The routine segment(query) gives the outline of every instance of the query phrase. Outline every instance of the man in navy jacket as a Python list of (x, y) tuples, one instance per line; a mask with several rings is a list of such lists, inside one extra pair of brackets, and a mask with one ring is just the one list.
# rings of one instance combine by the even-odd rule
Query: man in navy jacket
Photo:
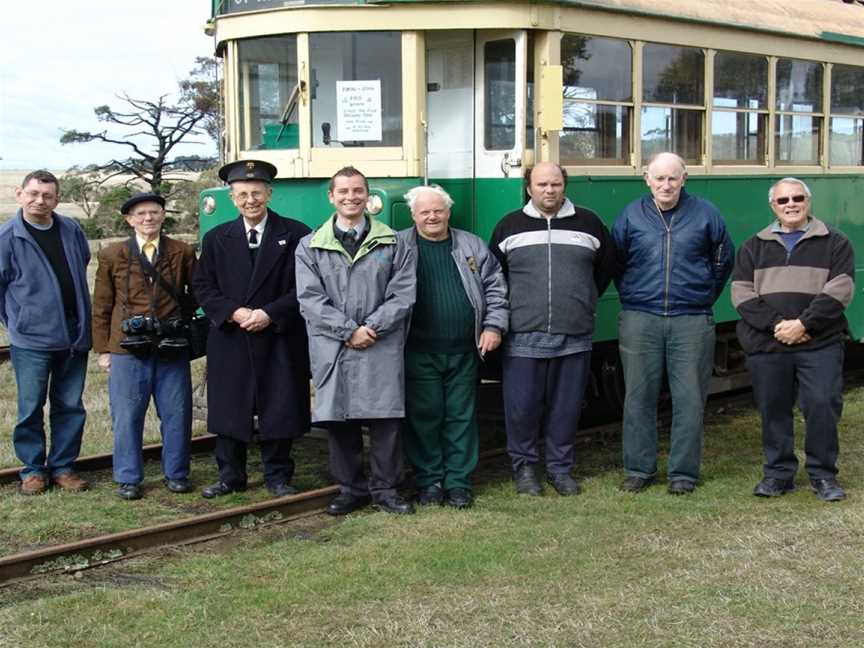
[[(86, 489), (87, 483), (72, 471), (79, 453), (86, 415), (82, 401), (91, 337), (91, 308), (85, 269), (90, 259), (88, 242), (77, 223), (54, 212), (59, 200), (59, 181), (50, 172), (40, 170), (28, 174), (15, 195), (20, 208), (14, 217), (0, 227), (0, 319), (8, 330), (18, 393), (18, 417), (13, 436), (16, 455), (23, 464), (20, 492), (26, 495), (42, 494), (51, 481), (64, 490), (79, 491)], [(43, 411), (46, 399), (50, 399), (51, 444), (47, 456)]]
[(680, 495), (694, 491), (701, 465), (704, 407), (713, 365), (715, 335), (712, 307), (722, 291), (732, 269), (734, 249), (718, 209), (707, 201), (688, 194), (684, 189), (687, 173), (684, 161), (673, 153), (658, 153), (646, 167), (645, 179), (652, 193), (627, 205), (614, 225), (612, 234), (619, 252), (621, 265), (616, 282), (622, 307), (619, 323), (619, 345), (626, 386), (623, 426), (623, 455), (626, 477), (621, 489), (636, 493), (651, 485), (657, 473), (657, 444), (656, 413), (664, 366), (669, 380), (673, 411), (670, 454), (668, 465), (669, 493)]

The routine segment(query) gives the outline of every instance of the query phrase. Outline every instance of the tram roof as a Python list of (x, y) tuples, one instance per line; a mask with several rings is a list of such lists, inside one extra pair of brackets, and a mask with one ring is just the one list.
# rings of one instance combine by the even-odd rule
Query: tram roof
[[(864, 5), (858, 2), (847, 3), (842, 0), (724, 0), (720, 1), (688, 0), (551, 0), (537, 4), (555, 4), (678, 20), (781, 33), (864, 46)], [(384, 4), (429, 3), (428, 0), (367, 0), (366, 4)], [(457, 0), (437, 0), (441, 2), (449, 2)]]
[[(542, 0), (534, 2), (508, 2), (499, 4), (522, 4), (557, 5), (694, 23), (781, 34), (860, 46), (864, 46), (864, 0), (849, 2), (842, 0)], [(467, 4), (462, 0), (258, 0), (258, 7), (263, 9), (294, 8), (299, 6), (332, 5), (397, 5), (402, 4), (429, 5), (456, 2)], [(230, 9), (226, 6), (230, 0), (214, 0), (214, 14), (229, 14), (243, 10), (238, 8)], [(469, 0), (470, 3), (481, 4), (486, 0)]]

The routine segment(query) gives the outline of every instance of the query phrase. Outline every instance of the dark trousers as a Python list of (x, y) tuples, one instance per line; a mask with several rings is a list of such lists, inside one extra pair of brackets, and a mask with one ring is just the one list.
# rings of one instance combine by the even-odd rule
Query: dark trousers
[(342, 492), (358, 496), (371, 494), (372, 498), (376, 502), (396, 494), (396, 487), (401, 479), (403, 470), (403, 457), (401, 443), (401, 419), (371, 419), (362, 422), (368, 426), (370, 443), (369, 456), (371, 476), (368, 480), (363, 470), (361, 421), (335, 422), (328, 425), (330, 468), (332, 476), (339, 485)]
[[(244, 487), (247, 482), (247, 475), (246, 468), (248, 443), (228, 437), (218, 436), (216, 440), (215, 453), (221, 481), (233, 487)], [(274, 486), (281, 483), (289, 483), (294, 474), (294, 462), (290, 455), (292, 444), (292, 439), (259, 440), (265, 485)]]
[(406, 352), (406, 426), (404, 442), (406, 454), (415, 470), (415, 481), (418, 488), (425, 488), (440, 482), (445, 491), (456, 488), (471, 489), (470, 475), (477, 466), (479, 451), (479, 436), (476, 418), (476, 388), (478, 380), (478, 356), (475, 351), (459, 354), (430, 353), (410, 351)]
[(533, 465), (539, 461), (538, 440), (542, 433), (545, 437), (545, 457), (547, 473), (570, 473), (574, 465), (575, 438), (590, 369), (590, 351), (555, 358), (541, 359), (505, 356), (503, 360), (503, 390), (508, 451), (514, 471), (526, 464)]
[(837, 473), (836, 463), (839, 449), (837, 425), (842, 412), (842, 373), (844, 350), (842, 342), (811, 351), (763, 353), (748, 355), (747, 364), (752, 376), (754, 397), (762, 419), (762, 440), (765, 459), (764, 476), (790, 480), (796, 473), (799, 463), (794, 451), (794, 427), (793, 410), (796, 399), (805, 419), (805, 438), (806, 470), (811, 479), (833, 478)]

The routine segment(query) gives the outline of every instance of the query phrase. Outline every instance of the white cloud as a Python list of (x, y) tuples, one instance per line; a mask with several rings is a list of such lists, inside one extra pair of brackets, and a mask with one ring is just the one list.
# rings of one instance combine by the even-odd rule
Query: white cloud
[[(99, 131), (105, 127), (94, 118), (93, 107), (106, 104), (117, 106), (116, 95), (124, 92), (136, 98), (152, 99), (176, 91), (177, 81), (187, 76), (197, 56), (212, 55), (213, 41), (202, 32), (208, 15), (208, 3), (198, 0), (89, 0), (85, 1), (47, 0), (29, 4), (18, 0), (3, 6), (4, 35), (0, 44), (0, 169), (65, 168), (72, 165), (101, 162), (123, 153), (119, 148), (95, 143), (62, 145), (58, 141), (64, 129)], [(186, 147), (186, 154), (215, 154), (215, 145)]]

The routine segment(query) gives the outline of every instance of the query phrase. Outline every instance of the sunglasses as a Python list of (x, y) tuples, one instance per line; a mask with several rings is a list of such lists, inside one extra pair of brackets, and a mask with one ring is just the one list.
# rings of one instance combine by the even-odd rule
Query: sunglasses
[(780, 197), (776, 198), (774, 202), (778, 205), (786, 205), (790, 200), (795, 203), (801, 203), (806, 200), (806, 196), (801, 194), (788, 197)]

